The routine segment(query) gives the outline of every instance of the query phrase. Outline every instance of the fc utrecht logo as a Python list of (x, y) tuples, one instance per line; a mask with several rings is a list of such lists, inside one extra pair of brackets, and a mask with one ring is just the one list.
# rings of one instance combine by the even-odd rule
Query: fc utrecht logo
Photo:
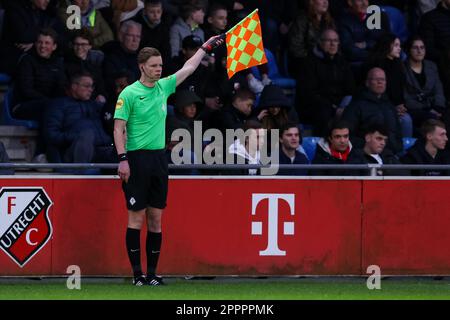
[(22, 267), (38, 252), (43, 248), (50, 238), (52, 234), (52, 226), (48, 216), (49, 207), (53, 204), (43, 188), (37, 187), (8, 187), (0, 189), (0, 248), (14, 261), (21, 267)]

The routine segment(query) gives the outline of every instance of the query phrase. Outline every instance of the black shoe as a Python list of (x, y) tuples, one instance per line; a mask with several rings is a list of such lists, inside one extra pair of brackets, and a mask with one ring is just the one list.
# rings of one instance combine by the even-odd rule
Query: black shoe
[(148, 285), (153, 286), (157, 286), (166, 285), (161, 277), (154, 275), (152, 276), (147, 276), (146, 280), (147, 284)]
[(133, 280), (133, 285), (136, 286), (143, 286), (147, 284), (147, 282), (146, 278), (142, 275), (143, 276), (135, 277)]

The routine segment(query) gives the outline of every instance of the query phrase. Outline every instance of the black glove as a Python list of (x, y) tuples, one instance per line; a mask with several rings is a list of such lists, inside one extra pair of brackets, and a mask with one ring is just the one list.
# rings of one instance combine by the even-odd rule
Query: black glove
[(224, 33), (218, 36), (211, 39), (210, 39), (204, 43), (201, 47), (206, 53), (211, 53), (214, 49), (218, 47), (222, 44), (226, 37), (226, 34)]

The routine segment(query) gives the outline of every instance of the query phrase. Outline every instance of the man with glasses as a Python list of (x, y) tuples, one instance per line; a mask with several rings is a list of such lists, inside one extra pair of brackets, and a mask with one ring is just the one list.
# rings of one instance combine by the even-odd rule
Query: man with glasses
[(343, 110), (349, 103), (354, 92), (355, 86), (352, 72), (349, 65), (342, 56), (339, 51), (340, 42), (338, 33), (332, 29), (326, 29), (321, 33), (318, 45), (314, 47), (312, 53), (307, 59), (304, 72), (300, 75), (301, 99), (301, 107), (300, 114), (309, 119), (314, 126), (313, 133), (316, 136), (324, 136), (328, 130), (328, 123), (334, 118), (340, 116)]
[(96, 163), (117, 162), (117, 157), (112, 142), (112, 138), (104, 131), (101, 116), (102, 105), (90, 99), (95, 88), (92, 76), (88, 73), (84, 72), (73, 76), (70, 80), (67, 90), (68, 94), (66, 97), (55, 99), (46, 110), (45, 115), (45, 134), (49, 147), (48, 157), (50, 162), (85, 163), (98, 162)]
[(380, 28), (368, 28), (368, 21), (374, 17), (368, 14), (367, 10), (370, 5), (370, 0), (347, 0), (348, 8), (344, 9), (338, 21), (339, 33), (341, 40), (341, 49), (346, 59), (350, 62), (354, 75), (358, 82), (363, 80), (365, 75), (362, 66), (368, 57), (370, 51), (381, 36), (386, 33), (390, 32), (390, 24), (388, 15), (381, 10), (380, 22), (381, 22)]
[(166, 61), (171, 58), (170, 37), (171, 18), (170, 14), (166, 13), (163, 7), (163, 0), (144, 0), (144, 8), (135, 15), (131, 20), (132, 20), (142, 25), (142, 36), (140, 46), (141, 48), (146, 47), (151, 47), (158, 48), (164, 61)]
[(401, 153), (403, 149), (402, 138), (402, 133), (400, 124), (395, 107), (390, 101), (385, 93), (386, 89), (386, 76), (384, 71), (380, 68), (371, 68), (368, 73), (365, 84), (366, 88), (356, 97), (352, 101), (349, 106), (345, 108), (342, 118), (348, 122), (350, 131), (352, 134), (352, 141), (356, 148), (364, 148), (364, 135), (366, 127), (373, 124), (383, 125), (387, 128), (388, 134), (388, 139), (387, 148), (397, 155)]

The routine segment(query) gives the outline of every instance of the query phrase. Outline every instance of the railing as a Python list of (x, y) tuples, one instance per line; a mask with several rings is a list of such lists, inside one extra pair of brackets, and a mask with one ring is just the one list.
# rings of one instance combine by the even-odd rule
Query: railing
[[(348, 164), (336, 165), (306, 164), (278, 164), (280, 165), (272, 164), (267, 165), (257, 164), (250, 165), (246, 164), (216, 164), (212, 165), (202, 164), (183, 164), (179, 165), (169, 164), (169, 170), (236, 170), (257, 169), (278, 167), (280, 169), (294, 170), (297, 169), (305, 169), (309, 171), (320, 170), (352, 170), (356, 171), (367, 170), (370, 176), (377, 176), (377, 170), (450, 170), (450, 165), (414, 165), (400, 164), (396, 165), (366, 164), (358, 164), (352, 165)], [(0, 170), (3, 169), (117, 169), (119, 164), (112, 163), (30, 163), (0, 163)]]

